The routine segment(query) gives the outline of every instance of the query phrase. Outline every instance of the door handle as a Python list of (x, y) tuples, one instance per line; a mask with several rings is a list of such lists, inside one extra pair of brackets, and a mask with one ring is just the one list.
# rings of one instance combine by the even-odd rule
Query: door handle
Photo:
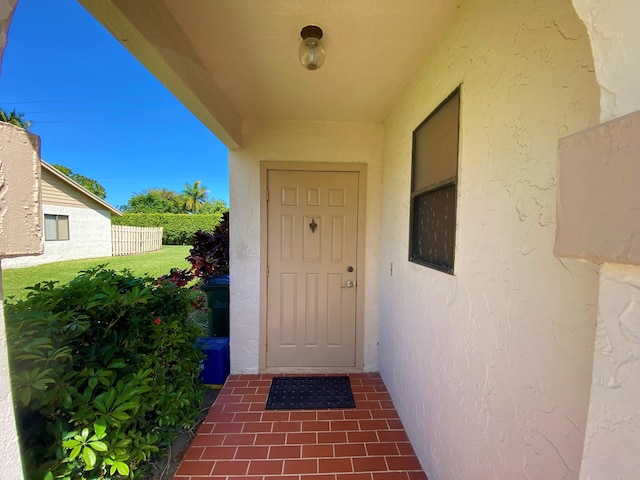
[(350, 280), (348, 281), (346, 281), (345, 285), (344, 285), (340, 288), (353, 288), (354, 286), (354, 282)]

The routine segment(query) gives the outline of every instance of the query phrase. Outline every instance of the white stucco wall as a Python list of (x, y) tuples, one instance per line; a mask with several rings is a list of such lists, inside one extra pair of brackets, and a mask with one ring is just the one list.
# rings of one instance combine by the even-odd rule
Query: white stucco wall
[(43, 213), (55, 215), (69, 215), (69, 233), (70, 239), (66, 241), (44, 241), (44, 254), (40, 256), (19, 257), (2, 260), (2, 267), (6, 269), (31, 266), (67, 260), (97, 257), (110, 257), (112, 252), (110, 211), (76, 207), (50, 205), (43, 205)]
[[(427, 475), (433, 480), (502, 479), (576, 479), (579, 472), (590, 386), (597, 296), (597, 269), (594, 265), (553, 258), (557, 139), (598, 122), (599, 98), (587, 33), (568, 0), (524, 2), (474, 0), (463, 4), (458, 22), (452, 26), (433, 52), (385, 125), (383, 172), (379, 368)], [(462, 84), (457, 235), (455, 276), (451, 276), (407, 262), (412, 131), (458, 84)]]
[[(640, 315), (638, 290), (640, 286), (640, 267), (604, 264), (601, 269), (596, 347), (594, 354), (593, 381), (580, 479), (585, 480), (631, 480), (637, 478), (640, 470), (640, 458), (637, 453), (640, 447), (640, 411), (637, 406), (640, 389), (638, 338)], [(640, 30), (636, 24), (640, 14), (640, 0), (617, 1), (613, 0), (572, 0), (575, 8), (585, 24), (591, 39), (596, 74), (601, 90), (601, 121), (607, 121), (640, 110)]]
[(379, 249), (382, 127), (378, 125), (346, 124), (340, 123), (280, 122), (269, 124), (248, 124), (244, 126), (245, 145), (242, 150), (229, 152), (230, 194), (231, 279), (230, 344), (232, 373), (253, 373), (259, 370), (260, 307), (260, 198), (265, 193), (260, 191), (260, 161), (367, 163), (367, 188), (365, 258), (365, 295), (364, 370), (377, 370), (378, 310), (378, 253)]

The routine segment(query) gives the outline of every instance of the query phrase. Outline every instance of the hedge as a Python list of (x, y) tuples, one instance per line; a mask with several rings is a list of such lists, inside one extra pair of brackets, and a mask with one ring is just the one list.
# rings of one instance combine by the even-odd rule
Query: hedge
[(203, 354), (194, 345), (202, 330), (192, 319), (192, 313), (202, 305), (203, 295), (197, 290), (184, 286), (176, 270), (162, 279), (136, 277), (126, 270), (119, 273), (100, 266), (82, 272), (68, 284), (58, 286), (55, 282), (42, 282), (31, 288), (27, 300), (6, 304), (7, 341), (16, 411), (26, 476), (30, 480), (121, 480), (139, 478), (146, 473), (154, 456), (170, 445), (178, 432), (192, 427), (199, 413), (203, 388), (198, 378)]
[(163, 237), (162, 241), (163, 245), (186, 245), (190, 244), (193, 234), (198, 230), (209, 231), (213, 231), (222, 218), (222, 214), (167, 214), (151, 213), (147, 214), (129, 213), (125, 213), (120, 217), (112, 217), (112, 224), (142, 227), (163, 227)]

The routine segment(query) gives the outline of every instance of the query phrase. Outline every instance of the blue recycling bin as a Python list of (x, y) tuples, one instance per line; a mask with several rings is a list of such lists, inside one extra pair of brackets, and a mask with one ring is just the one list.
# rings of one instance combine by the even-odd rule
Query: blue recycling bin
[(202, 337), (197, 340), (196, 344), (196, 348), (200, 348), (205, 358), (202, 364), (202, 369), (200, 374), (200, 378), (203, 384), (216, 388), (221, 388), (229, 375), (230, 371), (230, 360), (229, 337)]

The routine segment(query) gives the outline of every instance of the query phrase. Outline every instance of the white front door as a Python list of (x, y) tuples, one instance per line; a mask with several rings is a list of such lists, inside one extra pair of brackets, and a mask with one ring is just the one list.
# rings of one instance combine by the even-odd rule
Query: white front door
[(266, 367), (354, 367), (356, 363), (356, 278), (358, 219), (358, 172), (296, 171), (269, 170), (267, 176), (268, 196), (267, 213), (267, 344)]

